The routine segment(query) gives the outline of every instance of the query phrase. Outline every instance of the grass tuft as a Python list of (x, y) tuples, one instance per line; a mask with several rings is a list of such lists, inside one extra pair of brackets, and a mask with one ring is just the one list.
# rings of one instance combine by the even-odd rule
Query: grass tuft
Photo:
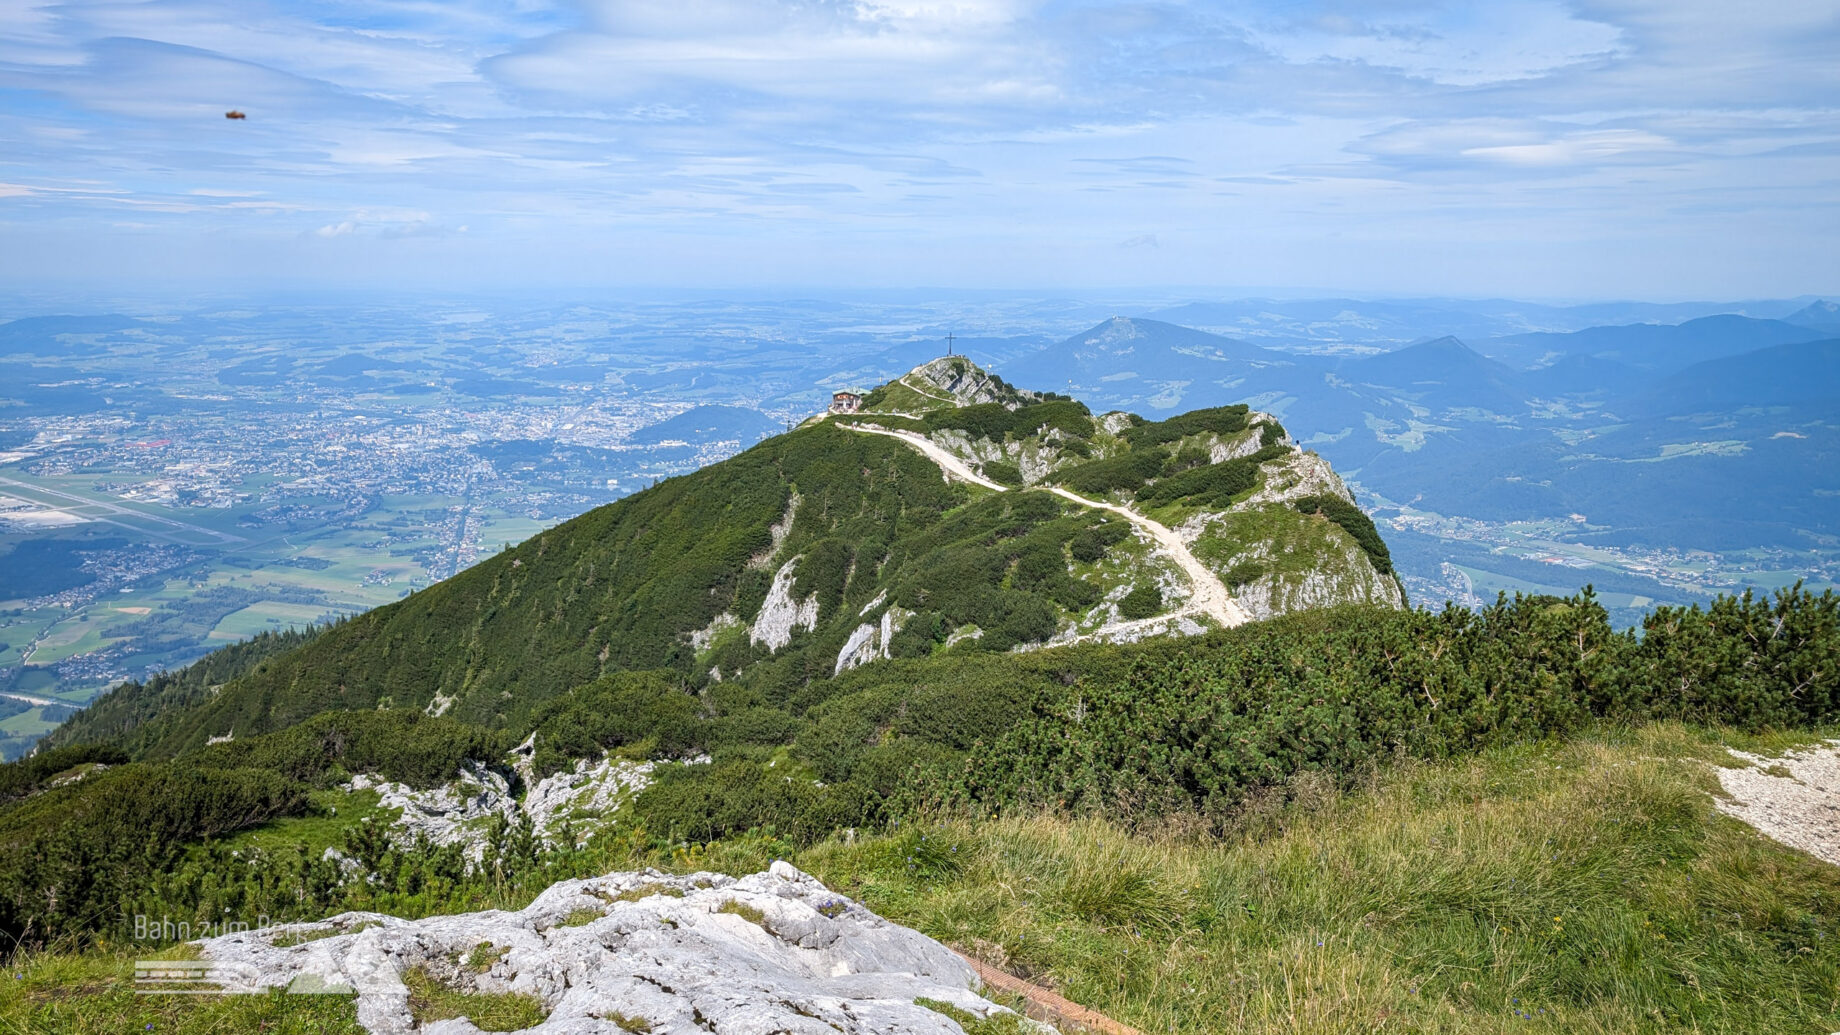
[(460, 961), (461, 965), (476, 973), (485, 973), (511, 950), (507, 947), (498, 947), (489, 942), (482, 941), (467, 953)]
[(320, 930), (298, 931), (287, 931), (272, 937), (271, 944), (276, 947), (290, 947), (347, 934), (354, 934), (380, 925), (374, 921), (365, 921), (348, 929), (330, 928)]
[(736, 915), (764, 929), (767, 925), (767, 919), (764, 913), (759, 909), (736, 900), (731, 899), (722, 903), (714, 912)]
[(591, 908), (578, 908), (567, 914), (558, 925), (564, 927), (578, 927), (587, 925), (606, 916), (603, 911)]
[(1019, 1015), (1012, 1013), (992, 1013), (989, 1017), (980, 1018), (970, 1012), (941, 1001), (918, 997), (913, 1003), (952, 1019), (967, 1035), (1024, 1035), (1038, 1030), (1024, 1021)]
[(661, 895), (680, 899), (686, 896), (682, 889), (672, 885), (659, 883), (646, 883), (616, 894), (601, 892), (596, 895), (609, 903), (640, 901), (647, 898)]
[(481, 1031), (494, 1032), (518, 1031), (542, 1023), (548, 1014), (541, 1002), (533, 996), (515, 993), (490, 993), (456, 988), (445, 983), (423, 968), (410, 969), (402, 978), (409, 991), (409, 1008), (418, 1026), (441, 1020), (464, 1017)]
[(653, 1029), (650, 1021), (642, 1016), (624, 1014), (618, 1011), (611, 1011), (603, 1017), (625, 1032), (634, 1033), (650, 1033)]

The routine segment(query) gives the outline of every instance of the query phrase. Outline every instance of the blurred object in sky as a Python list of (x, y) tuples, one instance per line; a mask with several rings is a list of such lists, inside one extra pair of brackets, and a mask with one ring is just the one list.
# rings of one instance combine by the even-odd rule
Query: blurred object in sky
[(225, 113), (225, 119), (242, 120), (247, 117), (242, 111), (233, 109)]

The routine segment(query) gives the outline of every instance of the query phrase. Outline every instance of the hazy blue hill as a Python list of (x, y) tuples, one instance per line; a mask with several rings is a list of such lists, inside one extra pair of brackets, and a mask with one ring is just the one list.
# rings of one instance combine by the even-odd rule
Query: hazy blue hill
[(1693, 549), (1735, 550), (1758, 546), (1807, 548), (1810, 534), (1831, 535), (1840, 532), (1840, 516), (1830, 502), (1840, 491), (1840, 434), (1818, 422), (1788, 419), (1767, 413), (1720, 413), (1695, 421), (1666, 417), (1639, 421), (1573, 445), (1537, 438), (1494, 449), (1457, 452), (1389, 451), (1372, 458), (1361, 477), (1395, 498), (1421, 498), (1434, 509), (1490, 521), (1515, 521), (1537, 516), (1584, 515), (1602, 542)]
[(1294, 301), (1262, 300), (1254, 302), (1216, 303), (1197, 302), (1153, 312), (1152, 318), (1299, 347), (1355, 343), (1384, 346), (1440, 335), (1487, 337), (1510, 333), (1530, 325), (1511, 312), (1497, 311), (1510, 303), (1460, 305), (1433, 300), (1369, 301), (1350, 299), (1314, 299)]
[(104, 390), (88, 384), (61, 384), (84, 376), (72, 368), (46, 366), (24, 363), (0, 363), (0, 399), (10, 400), (2, 412), (9, 418), (32, 417), (98, 410), (106, 406)]
[(1504, 413), (1520, 412), (1525, 395), (1512, 368), (1483, 356), (1452, 336), (1448, 336), (1376, 356), (1339, 363), (1337, 375), (1364, 384), (1387, 387), (1433, 401), (1441, 407), (1472, 407)]
[(379, 371), (425, 371), (437, 369), (433, 364), (423, 359), (396, 360), (387, 357), (375, 356), (362, 352), (351, 352), (339, 355), (314, 366), (312, 370), (322, 375), (336, 377), (351, 377)]
[(1572, 333), (1533, 333), (1497, 338), (1478, 344), (1483, 353), (1513, 365), (1532, 367), (1548, 356), (1587, 355), (1616, 360), (1632, 366), (1662, 371), (1678, 370), (1697, 362), (1735, 355), (1774, 345), (1813, 340), (1823, 336), (1818, 331), (1786, 322), (1726, 314), (1695, 319), (1677, 325), (1645, 324), (1594, 327)]
[(655, 445), (670, 441), (700, 444), (737, 440), (746, 447), (771, 434), (784, 430), (779, 423), (754, 409), (720, 405), (705, 405), (695, 407), (675, 416), (640, 429), (628, 437), (627, 443), (637, 445)]
[(1653, 374), (1616, 360), (1583, 354), (1566, 356), (1549, 365), (1522, 372), (1518, 376), (1519, 383), (1534, 396), (1547, 397), (1568, 395), (1613, 397), (1623, 395), (1653, 382)]
[[(1219, 394), (1206, 387), (1216, 379), (1244, 377), (1248, 369), (1296, 366), (1297, 357), (1208, 332), (1154, 320), (1115, 317), (1060, 343), (1018, 359), (999, 370), (1008, 381), (1065, 393), (1069, 391), (1114, 406), (1139, 405), (1158, 410), (1184, 409), (1213, 403)], [(1190, 387), (1194, 395), (1169, 390)]]
[(1783, 318), (1801, 304), (1779, 302), (1597, 303), (1579, 306), (1556, 306), (1505, 299), (1409, 299), (1371, 300), (1337, 298), (1329, 299), (1248, 299), (1225, 302), (1200, 301), (1149, 312), (1149, 317), (1288, 348), (1310, 349), (1345, 345), (1393, 346), (1448, 334), (1472, 342), (1539, 331), (1561, 333), (1602, 325), (1644, 323), (1675, 323), (1728, 312), (1760, 318)]
[(1840, 340), (1826, 340), (1776, 346), (1736, 356), (1696, 364), (1661, 381), (1640, 403), (1640, 411), (1656, 415), (1731, 411), (1751, 407), (1798, 407), (1819, 406), (1830, 415), (1840, 401)]
[(70, 355), (89, 354), (97, 350), (92, 346), (58, 341), (61, 335), (87, 335), (108, 334), (148, 325), (132, 317), (117, 315), (95, 315), (91, 316), (54, 316), (28, 317), (0, 324), (0, 354), (25, 351), (43, 355)]
[(1840, 334), (1840, 303), (1826, 300), (1819, 300), (1784, 318), (1785, 322), (1833, 334)]

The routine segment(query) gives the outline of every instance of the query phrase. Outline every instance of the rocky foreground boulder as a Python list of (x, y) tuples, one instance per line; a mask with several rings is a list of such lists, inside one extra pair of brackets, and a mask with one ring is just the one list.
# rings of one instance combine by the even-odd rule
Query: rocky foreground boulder
[(358, 1022), (375, 1035), (469, 1035), (480, 1030), (465, 1018), (417, 1021), (405, 976), (461, 992), (528, 995), (541, 1003), (548, 1017), (526, 1032), (543, 1035), (718, 1033), (963, 1035), (958, 1023), (915, 1000), (938, 1001), (981, 1018), (1008, 1011), (976, 994), (977, 974), (961, 957), (928, 937), (882, 918), (782, 861), (768, 871), (740, 878), (710, 873), (673, 877), (654, 871), (618, 873), (555, 884), (524, 909), (441, 916), (412, 921), (371, 913), (346, 913), (318, 923), (288, 925), (218, 937), (200, 942), (212, 979), (233, 990), (289, 989), (294, 992), (356, 992)]

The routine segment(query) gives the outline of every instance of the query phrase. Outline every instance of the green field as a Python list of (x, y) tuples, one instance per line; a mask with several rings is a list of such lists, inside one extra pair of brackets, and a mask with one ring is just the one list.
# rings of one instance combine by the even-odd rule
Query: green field
[(232, 641), (244, 639), (261, 632), (292, 628), (304, 628), (325, 621), (329, 612), (322, 606), (265, 601), (228, 614), (209, 634), (211, 638)]
[[(50, 697), (80, 705), (124, 678), (144, 678), (147, 671), (182, 666), (211, 648), (267, 631), (301, 627), (394, 601), (554, 524), (480, 500), (467, 505), (467, 542), (463, 547), (453, 539), (457, 501), (446, 497), (408, 494), (382, 498), (363, 514), (296, 525), (251, 524), (260, 507), (165, 507), (123, 498), (145, 478), (117, 472), (37, 476), (11, 465), (0, 470), (0, 497), (62, 512), (72, 523), (0, 532), (0, 557), (27, 543), (61, 542), (68, 552), (46, 562), (75, 568), (79, 559), (102, 553), (132, 561), (160, 550), (182, 550), (179, 563), (147, 575), (79, 590), (74, 608), (58, 602), (27, 608), (30, 592), (0, 602), (0, 690)], [(255, 496), (271, 478), (253, 477), (240, 488)], [(304, 501), (333, 509), (346, 501), (330, 498)]]
[(35, 707), (29, 710), (0, 721), (0, 735), (11, 737), (25, 735), (41, 735), (55, 727), (57, 723), (46, 721), (42, 715), (43, 708)]

